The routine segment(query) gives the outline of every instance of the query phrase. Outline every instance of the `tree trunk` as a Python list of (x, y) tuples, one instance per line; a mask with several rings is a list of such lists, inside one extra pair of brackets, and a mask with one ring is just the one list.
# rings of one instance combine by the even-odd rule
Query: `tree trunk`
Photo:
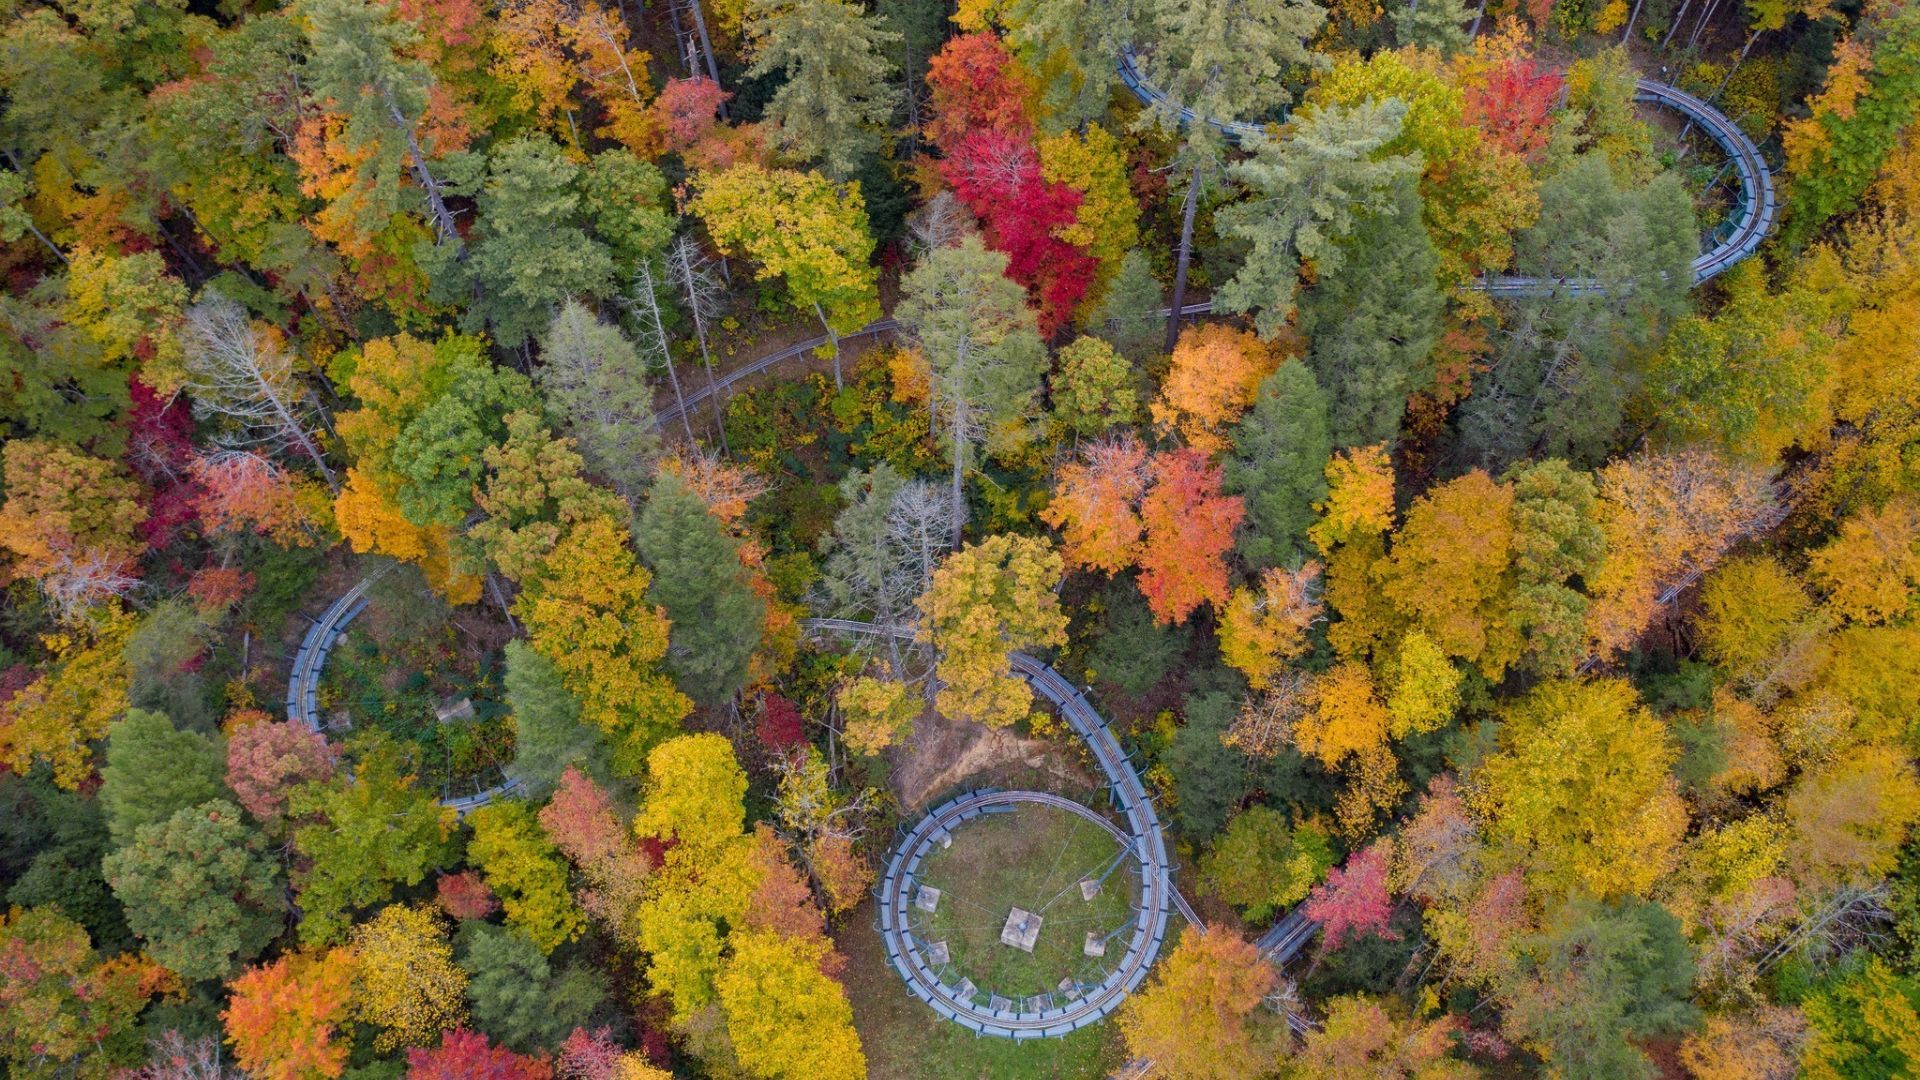
[(838, 336), (826, 318), (820, 305), (816, 300), (814, 304), (815, 311), (825, 330), (832, 348), (832, 357), (836, 392), (844, 390), (840, 352)]
[(683, 426), (683, 430), (690, 445), (695, 443), (695, 438), (691, 429), (686, 402), (677, 376), (677, 372), (669, 355), (665, 360), (665, 364), (669, 377), (669, 381), (679, 407), (679, 413)]
[(1189, 187), (1183, 212), (1182, 227), (1166, 339), (1166, 350), (1171, 354), (1177, 342), (1182, 318), (1190, 260), (1192, 238), (1200, 183), (1200, 168), (1197, 164), (1191, 171)]
[(70, 265), (69, 260), (51, 240), (43, 234), (31, 220), (26, 220), (26, 227), (59, 261), (63, 265)]
[(676, 2), (670, 2), (667, 6), (672, 25), (674, 38), (690, 76), (696, 76), (698, 72), (694, 57), (688, 54), (685, 45), (687, 36), (680, 12), (680, 5)]
[(724, 427), (724, 410), (725, 402), (720, 393), (714, 368), (707, 348), (703, 329), (698, 329), (702, 320), (697, 312), (694, 316), (705, 369), (708, 376), (710, 405), (716, 432), (724, 454), (731, 458), (731, 453)]
[[(703, 0), (688, 0), (688, 5), (691, 11), (709, 75), (717, 88), (720, 84), (716, 62), (701, 4)], [(728, 119), (727, 103), (723, 100), (718, 103), (718, 112), (722, 120)]]
[(1635, 0), (1621, 38), (1620, 43), (1624, 46), (1630, 38), (1633, 28), (1642, 9), (1644, 0)]
[(964, 460), (965, 441), (956, 416), (952, 453), (951, 495), (953, 510), (953, 517), (951, 537), (952, 548), (958, 551), (962, 542), (965, 509), (963, 488), (964, 478), (963, 464)]
[(391, 117), (397, 128), (406, 138), (410, 160), (411, 172), (426, 194), (434, 218), (440, 242), (451, 241), (464, 251), (453, 216), (446, 206), (436, 179), (432, 176), (412, 125), (389, 95), (387, 100)]
[(1758, 38), (1760, 30), (1752, 30), (1736, 61), (1706, 101), (1710, 104), (1716, 100), (1729, 84), (1731, 80), (1748, 57)]
[(1474, 19), (1468, 30), (1469, 41), (1476, 37), (1486, 11), (1487, 0), (1480, 0)]
[(1692, 3), (1692, 0), (1682, 0), (1681, 6), (1674, 15), (1668, 31), (1661, 41), (1660, 46), (1662, 50), (1666, 49), (1678, 31)]
[(1701, 11), (1694, 28), (1689, 38), (1687, 47), (1690, 51), (1697, 49), (1700, 39), (1712, 17), (1716, 14), (1721, 0), (1707, 0)]
[(331, 491), (338, 493), (340, 489), (336, 479), (316, 446), (292, 412), (268, 383), (262, 378), (260, 384), (263, 392), (278, 416), (284, 429), (290, 433), (303, 450), (320, 470)]

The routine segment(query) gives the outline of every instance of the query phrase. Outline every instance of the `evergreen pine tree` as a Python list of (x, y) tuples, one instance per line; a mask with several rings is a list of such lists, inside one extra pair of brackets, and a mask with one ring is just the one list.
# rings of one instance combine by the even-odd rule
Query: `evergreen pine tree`
[(1311, 371), (1301, 363), (1288, 361), (1261, 383), (1252, 409), (1232, 434), (1233, 452), (1224, 460), (1225, 490), (1245, 498), (1246, 522), (1239, 536), (1239, 549), (1250, 564), (1261, 568), (1288, 564), (1307, 552), (1306, 531), (1318, 517), (1313, 506), (1326, 495), (1325, 466), (1331, 454), (1327, 398)]
[(739, 690), (747, 678), (749, 662), (761, 639), (766, 604), (753, 590), (739, 556), (739, 543), (676, 474), (659, 475), (637, 520), (635, 538), (642, 559), (653, 574), (649, 597), (664, 608), (671, 624), (667, 662), (681, 690), (707, 704), (723, 703)]
[(1414, 178), (1408, 174), (1395, 181), (1392, 209), (1370, 214), (1358, 223), (1342, 258), (1303, 299), (1301, 326), (1312, 344), (1307, 358), (1330, 402), (1330, 428), (1336, 448), (1370, 444), (1394, 438), (1410, 395), (1432, 382), (1430, 355), (1440, 330), (1444, 298), (1435, 280), (1436, 255), (1420, 215), (1420, 200)]

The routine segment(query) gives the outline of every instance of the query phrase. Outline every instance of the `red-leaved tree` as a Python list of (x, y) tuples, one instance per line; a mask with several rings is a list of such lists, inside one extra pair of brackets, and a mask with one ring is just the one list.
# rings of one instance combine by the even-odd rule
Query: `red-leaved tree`
[(136, 377), (129, 382), (131, 405), (122, 422), (128, 436), (123, 460), (128, 468), (146, 484), (150, 492), (146, 503), (147, 517), (135, 529), (150, 548), (161, 548), (169, 544), (178, 529), (195, 518), (195, 489), (188, 475), (188, 463), (194, 454), (191, 443), (192, 415), (182, 399), (164, 400)]
[(942, 174), (959, 198), (983, 224), (988, 246), (1009, 256), (1006, 276), (1024, 286), (1035, 304), (1042, 335), (1050, 335), (1064, 325), (1091, 284), (1097, 261), (1087, 251), (1060, 238), (1058, 231), (1073, 225), (1084, 194), (1067, 184), (1045, 181), (1030, 134), (982, 128), (971, 131), (956, 144), (939, 166)]
[(779, 694), (768, 692), (760, 697), (760, 709), (755, 728), (756, 737), (771, 752), (783, 755), (806, 742), (803, 720), (800, 711), (790, 700)]
[(461, 920), (488, 918), (500, 909), (500, 902), (477, 871), (467, 870), (454, 874), (442, 874), (436, 882), (436, 899), (440, 906), (450, 917)]
[(328, 779), (334, 773), (335, 757), (324, 736), (295, 720), (256, 722), (237, 727), (228, 738), (227, 781), (242, 806), (263, 823), (276, 824), (284, 812), (290, 790), (303, 783)]
[(1465, 92), (1465, 122), (1481, 129), (1498, 145), (1531, 161), (1544, 152), (1551, 132), (1551, 114), (1560, 97), (1563, 81), (1559, 70), (1540, 66), (1531, 57), (1515, 57), (1488, 73), (1484, 84), (1469, 85)]
[(1388, 853), (1377, 844), (1349, 857), (1344, 867), (1331, 870), (1323, 883), (1315, 887), (1303, 907), (1306, 916), (1322, 924), (1323, 950), (1332, 952), (1353, 936), (1369, 934), (1391, 940), (1399, 936), (1388, 927), (1392, 909), (1388, 886)]
[(490, 1044), (485, 1035), (460, 1028), (444, 1033), (440, 1046), (435, 1048), (413, 1048), (408, 1051), (408, 1080), (552, 1080), (555, 1072), (547, 1062), (517, 1054), (508, 1049)]
[(978, 32), (955, 36), (930, 58), (927, 79), (933, 115), (925, 130), (928, 138), (948, 153), (970, 132), (984, 130), (1030, 140), (1031, 123), (1028, 111), (1029, 84), (1014, 57), (996, 33)]

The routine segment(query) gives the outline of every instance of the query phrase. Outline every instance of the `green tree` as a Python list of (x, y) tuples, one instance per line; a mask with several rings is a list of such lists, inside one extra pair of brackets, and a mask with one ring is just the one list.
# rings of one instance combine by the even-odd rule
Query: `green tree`
[(1542, 185), (1540, 222), (1516, 238), (1516, 267), (1525, 275), (1593, 281), (1600, 287), (1513, 300), (1487, 371), (1477, 377), (1460, 421), (1465, 446), (1483, 463), (1495, 468), (1530, 454), (1565, 457), (1578, 466), (1603, 460), (1621, 420), (1623, 406), (1670, 320), (1686, 312), (1691, 278), (1690, 262), (1697, 250), (1690, 198), (1675, 175), (1667, 172), (1643, 187), (1618, 180), (1604, 154), (1589, 152)]
[(1054, 3), (1047, 0), (1016, 0), (1008, 6), (1006, 18), (1012, 39), (1033, 62), (1029, 65), (1045, 77), (1040, 110), (1042, 126), (1050, 132), (1077, 129), (1105, 117), (1115, 76), (1115, 63), (1123, 47), (1133, 42), (1138, 6), (1133, 0), (1091, 0), (1081, 3)]
[(529, 380), (518, 372), (483, 364), (462, 366), (444, 392), (433, 398), (398, 434), (392, 444), (391, 466), (403, 480), (396, 495), (401, 512), (415, 525), (457, 526), (473, 508), (474, 493), (485, 471), (484, 451), (506, 440), (506, 417), (512, 412), (537, 408), (537, 399)]
[(594, 155), (580, 178), (581, 207), (595, 237), (608, 246), (617, 270), (658, 255), (673, 237), (676, 218), (669, 202), (667, 181), (656, 166), (624, 148), (610, 148)]
[(1750, 260), (1720, 279), (1729, 301), (1711, 318), (1694, 315), (1677, 321), (1649, 367), (1646, 390), (1658, 420), (1675, 441), (1712, 443), (1731, 455), (1768, 464), (1812, 426), (1827, 421), (1825, 386), (1828, 376), (1825, 354), (1831, 343), (1818, 325), (1820, 313), (1805, 301), (1805, 292), (1772, 293), (1767, 286), (1764, 260)]
[(568, 889), (568, 868), (560, 853), (541, 828), (530, 805), (518, 799), (499, 799), (477, 809), (468, 818), (475, 834), (468, 846), (468, 858), (484, 872), (488, 886), (500, 897), (508, 924), (524, 933), (546, 953), (577, 937), (586, 924)]
[(932, 409), (937, 428), (950, 445), (953, 545), (958, 546), (965, 518), (964, 477), (973, 447), (984, 441), (993, 447), (1017, 443), (1034, 405), (1047, 355), (1021, 287), (1006, 277), (1007, 256), (986, 249), (978, 238), (969, 236), (959, 244), (930, 251), (902, 283), (902, 295), (894, 316), (918, 343), (931, 371)]
[(1115, 425), (1132, 422), (1139, 412), (1135, 385), (1136, 377), (1132, 366), (1109, 344), (1100, 338), (1083, 336), (1060, 350), (1057, 357), (1060, 370), (1052, 381), (1050, 397), (1054, 416), (1071, 431), (1079, 435), (1098, 435)]
[(1463, 0), (1415, 0), (1398, 9), (1393, 16), (1396, 40), (1403, 45), (1413, 45), (1447, 54), (1457, 52), (1469, 42), (1466, 24), (1475, 16)]
[(109, 728), (109, 739), (99, 798), (114, 845), (123, 847), (133, 839), (139, 827), (168, 820), (176, 811), (225, 796), (225, 751), (215, 740), (194, 732), (176, 730), (166, 715), (132, 708)]
[(600, 320), (579, 301), (569, 298), (559, 308), (540, 343), (542, 363), (535, 376), (555, 418), (572, 435), (590, 466), (630, 499), (637, 496), (651, 477), (661, 446), (653, 406), (653, 391), (645, 378), (646, 366), (632, 342), (615, 326)]
[(614, 277), (614, 261), (607, 247), (587, 233), (580, 190), (582, 169), (567, 159), (560, 147), (544, 136), (524, 136), (495, 148), (487, 163), (487, 177), (476, 198), (477, 217), (469, 249), (463, 259), (444, 249), (426, 263), (439, 293), (449, 302), (464, 301), (465, 324), (472, 331), (489, 328), (496, 343), (516, 350), (547, 325), (567, 297), (606, 295)]
[(1684, 1034), (1698, 1022), (1698, 1011), (1689, 1001), (1693, 972), (1691, 951), (1678, 920), (1662, 906), (1633, 899), (1617, 905), (1582, 898), (1566, 904), (1543, 931), (1520, 944), (1521, 962), (1501, 988), (1507, 1030), (1544, 1056), (1557, 1074), (1575, 1080), (1629, 1080), (1660, 1075), (1636, 1042), (1651, 1037)]
[(524, 1054), (557, 1047), (575, 1028), (587, 1026), (609, 1001), (604, 978), (590, 968), (573, 965), (555, 971), (547, 956), (523, 931), (476, 922), (463, 926), (458, 964), (470, 975), (467, 992), (475, 1025), (500, 1043)]
[(203, 611), (186, 597), (155, 603), (127, 640), (125, 658), (128, 668), (128, 705), (164, 714), (180, 727), (192, 730), (212, 730), (217, 718), (202, 660), (215, 636), (213, 624), (219, 617)]
[(754, 590), (740, 558), (739, 543), (678, 475), (664, 473), (656, 479), (635, 526), (635, 539), (640, 555), (653, 574), (650, 597), (664, 608), (670, 623), (667, 663), (680, 686), (700, 701), (715, 705), (729, 700), (745, 683), (752, 655), (759, 646), (766, 614), (765, 602)]
[[(1181, 128), (1180, 109), (1189, 108), (1198, 115), (1225, 121), (1256, 118), (1293, 100), (1286, 78), (1291, 69), (1314, 62), (1305, 44), (1326, 22), (1326, 8), (1307, 0), (1251, 5), (1234, 0), (1147, 0), (1142, 13), (1158, 46), (1146, 59), (1145, 75), (1166, 94), (1165, 104), (1143, 113), (1141, 122), (1171, 133)], [(1223, 140), (1210, 124), (1188, 124), (1178, 162), (1187, 177), (1165, 352), (1173, 351), (1181, 323), (1178, 310), (1184, 305), (1195, 218), (1201, 195), (1218, 172), (1224, 153)], [(1295, 261), (1289, 256), (1285, 268), (1290, 275)], [(1286, 293), (1290, 307), (1291, 278)]]
[(1256, 568), (1288, 565), (1313, 553), (1305, 535), (1318, 517), (1315, 507), (1327, 494), (1325, 471), (1334, 449), (1329, 427), (1327, 396), (1312, 372), (1302, 363), (1287, 361), (1261, 382), (1252, 409), (1230, 434), (1233, 449), (1224, 462), (1224, 490), (1244, 498), (1247, 518), (1238, 536), (1239, 551)]
[(130, 928), (145, 941), (148, 955), (189, 981), (229, 976), (237, 964), (255, 958), (279, 932), (284, 922), (283, 890), (278, 865), (268, 852), (265, 836), (231, 803), (218, 799), (180, 810), (165, 821), (138, 827), (131, 844), (107, 856), (103, 865), (108, 882), (126, 910)]
[(580, 702), (569, 692), (557, 667), (527, 642), (515, 639), (505, 646), (504, 695), (515, 724), (513, 773), (526, 784), (529, 797), (540, 797), (553, 790), (568, 767), (576, 767), (602, 787), (611, 782), (610, 752), (602, 731), (581, 722)]
[(1390, 440), (1397, 434), (1409, 395), (1431, 385), (1434, 375), (1431, 354), (1439, 335), (1445, 300), (1436, 282), (1437, 255), (1426, 230), (1420, 226), (1420, 195), (1413, 175), (1404, 173), (1393, 180), (1389, 206), (1362, 216), (1342, 246), (1345, 253), (1330, 266), (1320, 262), (1321, 278), (1301, 303), (1300, 329), (1310, 340), (1307, 362), (1326, 391), (1334, 446), (1341, 448)]
[(397, 887), (418, 885), (429, 870), (446, 863), (453, 812), (438, 805), (432, 796), (412, 787), (412, 777), (401, 773), (399, 753), (389, 745), (375, 744), (362, 754), (351, 778), (341, 776), (326, 784), (311, 784), (295, 791), (288, 805), (294, 819), (313, 817), (293, 831), (293, 847), (308, 863), (295, 877), (302, 914), (299, 927), (301, 940), (309, 945), (336, 942), (353, 922), (353, 912), (387, 901)]
[(1586, 653), (1585, 616), (1589, 600), (1575, 585), (1596, 573), (1605, 550), (1605, 535), (1599, 521), (1599, 501), (1593, 480), (1558, 458), (1516, 466), (1503, 477), (1514, 491), (1512, 523), (1513, 616), (1524, 639), (1520, 667), (1545, 675), (1567, 675)]
[(412, 25), (398, 18), (385, 6), (362, 0), (305, 0), (302, 6), (308, 45), (302, 79), (317, 100), (329, 102), (346, 117), (344, 140), (349, 149), (363, 155), (363, 183), (341, 199), (339, 209), (354, 219), (354, 230), (365, 237), (382, 233), (402, 203), (401, 171), (408, 170), (426, 199), (439, 244), (460, 247), (459, 233), (439, 179), (433, 173), (419, 132), (435, 83), (429, 66), (412, 51), (419, 37)]
[(766, 107), (763, 117), (773, 125), (777, 145), (798, 159), (823, 164), (830, 176), (843, 180), (857, 170), (861, 158), (871, 153), (877, 142), (877, 132), (890, 121), (900, 96), (890, 82), (896, 67), (886, 52), (902, 38), (853, 0), (749, 0), (745, 30), (752, 62), (747, 77), (763, 78), (779, 70), (785, 77)]
[[(1399, 136), (1407, 107), (1394, 98), (1383, 103), (1368, 101), (1350, 107), (1337, 105), (1316, 108), (1295, 119), (1291, 135), (1283, 140), (1261, 139), (1252, 146), (1253, 157), (1230, 165), (1228, 173), (1251, 190), (1253, 198), (1224, 208), (1216, 214), (1216, 229), (1246, 242), (1250, 249), (1241, 267), (1215, 294), (1215, 310), (1234, 313), (1253, 311), (1255, 327), (1263, 337), (1274, 338), (1294, 313), (1301, 258), (1312, 259), (1322, 276), (1335, 274), (1349, 255), (1371, 257), (1372, 251), (1343, 243), (1368, 215), (1398, 216), (1405, 205), (1403, 179), (1419, 175), (1420, 159), (1416, 154), (1378, 155), (1378, 151)], [(1418, 261), (1393, 269), (1401, 282), (1410, 279)], [(1401, 259), (1418, 260), (1412, 251), (1401, 253)]]
[(1800, 1065), (1807, 1080), (1837, 1080), (1860, 1077), (1891, 1077), (1912, 1075), (1920, 1061), (1920, 981), (1897, 974), (1878, 958), (1870, 955), (1863, 962), (1853, 961), (1824, 980), (1801, 1004), (1809, 1030), (1801, 1051)]
[(1117, 271), (1108, 283), (1088, 329), (1114, 346), (1115, 350), (1134, 364), (1143, 363), (1153, 356), (1160, 345), (1159, 312), (1165, 302), (1159, 282), (1154, 278), (1150, 262), (1139, 249), (1132, 249), (1122, 258)]
[(0, 968), (9, 974), (0, 984), (0, 1062), (23, 1080), (72, 1076), (88, 1080), (111, 1076), (139, 1060), (140, 1040), (138, 1017), (151, 995), (152, 965), (126, 957), (103, 960), (95, 951), (83, 928), (54, 908), (17, 908), (0, 914)]
[(1307, 823), (1290, 829), (1285, 814), (1266, 806), (1253, 806), (1234, 816), (1201, 864), (1202, 885), (1240, 910), (1248, 922), (1257, 922), (1306, 898), (1336, 860), (1330, 840), (1324, 831)]
[(1812, 115), (1789, 124), (1783, 134), (1790, 179), (1785, 199), (1789, 214), (1781, 236), (1793, 248), (1807, 243), (1833, 216), (1852, 210), (1911, 124), (1920, 106), (1920, 11), (1901, 5), (1877, 8), (1864, 16), (1852, 39), (1838, 48), (1825, 91), (1809, 100)]

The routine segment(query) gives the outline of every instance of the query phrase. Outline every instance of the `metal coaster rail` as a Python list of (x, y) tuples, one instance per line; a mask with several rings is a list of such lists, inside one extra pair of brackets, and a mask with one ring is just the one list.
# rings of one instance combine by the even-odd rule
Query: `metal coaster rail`
[[(1085, 745), (1108, 781), (1115, 805), (1127, 823), (1126, 835), (1141, 873), (1141, 896), (1134, 936), (1119, 965), (1100, 984), (1066, 1006), (1024, 1010), (983, 1008), (946, 981), (926, 961), (910, 921), (918, 867), (930, 844), (950, 826), (972, 818), (990, 807), (1020, 802), (1059, 804), (1071, 801), (1049, 793), (1028, 791), (970, 792), (946, 802), (919, 820), (896, 847), (878, 887), (881, 932), (891, 961), (912, 992), (941, 1015), (982, 1034), (1019, 1039), (1062, 1035), (1105, 1018), (1144, 978), (1162, 943), (1173, 912), (1204, 933), (1204, 925), (1172, 881), (1173, 866), (1162, 824), (1141, 777), (1105, 720), (1080, 690), (1048, 664), (1020, 652), (1010, 656), (1012, 669), (1056, 709)], [(1319, 926), (1296, 911), (1260, 940), (1261, 952), (1275, 963), (1284, 963), (1311, 939)], [(873, 636), (909, 636), (912, 630), (843, 619), (808, 619), (802, 624), (809, 630)]]
[[(1721, 148), (1734, 168), (1742, 194), (1729, 233), (1691, 262), (1693, 284), (1706, 281), (1755, 253), (1777, 219), (1778, 207), (1771, 173), (1757, 146), (1736, 124), (1706, 101), (1658, 81), (1644, 78), (1636, 80), (1635, 101), (1674, 110), (1703, 129)], [(1143, 104), (1165, 108), (1177, 114), (1182, 124), (1205, 122), (1236, 142), (1268, 138), (1266, 125), (1201, 117), (1190, 108), (1174, 106), (1164, 91), (1147, 81), (1140, 69), (1133, 45), (1123, 47), (1118, 64), (1120, 80)], [(1592, 279), (1497, 275), (1476, 280), (1470, 287), (1502, 296), (1573, 295), (1605, 291), (1605, 284)]]
[[(318, 686), (330, 653), (345, 635), (347, 626), (368, 606), (367, 594), (375, 583), (394, 566), (386, 564), (375, 569), (334, 601), (308, 629), (291, 661), (286, 707), (287, 719), (303, 723), (315, 732), (322, 732), (317, 703)], [(513, 794), (522, 787), (519, 779), (503, 772), (502, 783), (462, 796), (441, 798), (440, 803), (463, 815), (495, 799)]]
[[(1757, 146), (1733, 121), (1702, 99), (1654, 80), (1638, 79), (1635, 100), (1671, 109), (1698, 125), (1726, 154), (1740, 186), (1740, 200), (1723, 237), (1691, 261), (1691, 271), (1695, 285), (1710, 279), (1754, 254), (1777, 221), (1779, 208), (1771, 171)], [(1471, 288), (1502, 296), (1570, 296), (1604, 291), (1604, 283), (1589, 279), (1494, 274), (1471, 283)], [(699, 388), (684, 395), (684, 409), (695, 410), (714, 394), (727, 392), (736, 384), (771, 367), (828, 345), (831, 339), (822, 334), (784, 348), (719, 377), (713, 386)], [(1166, 94), (1146, 81), (1138, 69), (1136, 54), (1130, 45), (1124, 49), (1118, 65), (1122, 83), (1145, 104), (1166, 103)], [(1267, 137), (1264, 125), (1204, 119), (1234, 140)], [(841, 343), (893, 332), (900, 328), (893, 318), (882, 318), (839, 337)], [(1213, 310), (1209, 300), (1182, 305), (1181, 318), (1208, 314)], [(659, 411), (661, 425), (680, 418), (683, 406), (677, 402)], [(1185, 124), (1199, 119), (1190, 108), (1176, 110)], [(1172, 309), (1158, 308), (1148, 314), (1167, 318)]]

